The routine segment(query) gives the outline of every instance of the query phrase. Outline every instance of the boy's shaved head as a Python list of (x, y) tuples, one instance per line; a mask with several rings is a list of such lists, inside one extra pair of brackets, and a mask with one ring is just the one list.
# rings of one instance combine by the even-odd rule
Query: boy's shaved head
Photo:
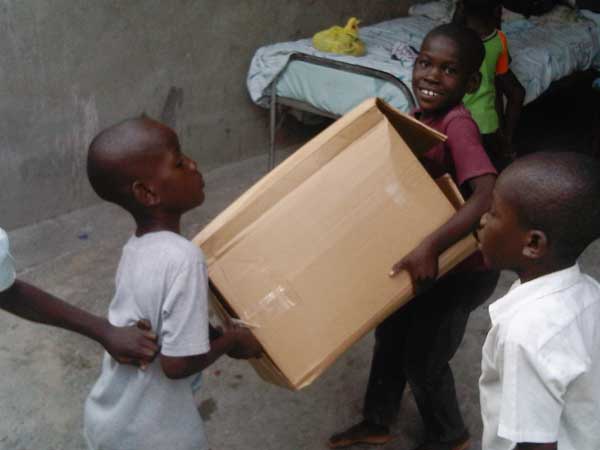
[(152, 169), (152, 156), (158, 155), (166, 146), (177, 145), (177, 137), (173, 130), (162, 124), (147, 117), (142, 117), (125, 120), (102, 131), (94, 138), (89, 147), (87, 162), (87, 169), (88, 177), (93, 189), (101, 198), (129, 209), (133, 207), (131, 187), (133, 182), (148, 175)]
[(464, 61), (465, 67), (468, 73), (478, 72), (485, 57), (485, 48), (479, 36), (472, 30), (458, 24), (450, 23), (438, 26), (429, 32), (425, 37), (424, 42), (438, 36), (443, 36), (448, 38), (455, 42), (460, 54), (461, 61)]
[(515, 208), (522, 225), (530, 229), (536, 229), (544, 232), (556, 257), (564, 261), (574, 261), (588, 245), (600, 236), (600, 161), (584, 154), (563, 152), (557, 153), (541, 152), (519, 159), (508, 167), (499, 177), (497, 187)]

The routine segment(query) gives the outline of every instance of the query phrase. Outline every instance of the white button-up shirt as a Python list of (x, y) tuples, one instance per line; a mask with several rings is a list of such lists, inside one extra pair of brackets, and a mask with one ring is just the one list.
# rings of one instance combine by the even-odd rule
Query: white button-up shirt
[(10, 253), (10, 249), (8, 237), (5, 231), (0, 227), (0, 292), (9, 288), (15, 282), (15, 268), (14, 261)]
[(482, 359), (482, 374), (479, 382), (481, 407), (484, 428), (482, 444), (483, 450), (510, 450), (521, 442), (540, 443), (558, 442), (559, 450), (600, 450), (600, 284), (590, 277), (581, 273), (577, 264), (569, 268), (521, 284), (517, 281), (508, 293), (489, 307), (492, 324), (484, 345)]

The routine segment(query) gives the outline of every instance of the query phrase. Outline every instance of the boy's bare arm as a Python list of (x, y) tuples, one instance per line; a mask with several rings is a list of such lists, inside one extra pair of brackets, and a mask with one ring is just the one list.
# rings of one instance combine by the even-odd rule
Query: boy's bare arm
[(557, 450), (557, 443), (555, 442), (553, 443), (547, 443), (543, 444), (535, 443), (519, 443), (515, 448), (515, 450)]
[(443, 225), (424, 239), (417, 248), (393, 266), (389, 276), (394, 276), (403, 270), (407, 270), (410, 274), (416, 292), (422, 292), (433, 284), (438, 274), (438, 258), (444, 251), (476, 229), (482, 216), (489, 208), (491, 201), (491, 195), (496, 177), (492, 174), (486, 174), (472, 179), (468, 181), (473, 193), (464, 205)]
[(210, 350), (204, 354), (181, 357), (172, 357), (161, 354), (160, 357), (161, 366), (166, 376), (173, 379), (184, 378), (201, 371), (212, 364), (220, 357), (226, 353), (234, 357), (247, 359), (260, 356), (262, 349), (259, 343), (247, 329), (232, 326), (228, 326), (219, 336), (213, 333), (210, 342)]
[(154, 358), (158, 349), (155, 335), (146, 321), (140, 321), (137, 326), (123, 327), (116, 327), (110, 324), (106, 319), (96, 316), (69, 304), (30, 284), (20, 280), (16, 280), (11, 287), (0, 293), (0, 308), (30, 321), (62, 328), (79, 333), (100, 343), (120, 363), (146, 364)]
[[(256, 357), (255, 350), (253, 346), (248, 348), (244, 346), (238, 346), (231, 350), (232, 351), (227, 352), (227, 356), (236, 359), (246, 359)], [(209, 323), (209, 339), (211, 342), (221, 337), (224, 333), (222, 327), (215, 327)]]
[(506, 140), (509, 145), (511, 144), (520, 116), (526, 93), (524, 88), (511, 70), (506, 73), (496, 77), (496, 90), (506, 97), (507, 101), (504, 113), (499, 116), (503, 119), (503, 133)]

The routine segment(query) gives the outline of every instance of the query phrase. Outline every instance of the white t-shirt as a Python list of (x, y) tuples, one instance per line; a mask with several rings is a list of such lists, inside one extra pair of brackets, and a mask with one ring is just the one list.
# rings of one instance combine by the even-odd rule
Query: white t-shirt
[[(109, 308), (108, 319), (115, 326), (133, 325), (140, 319), (148, 319), (158, 336), (162, 354), (169, 356), (187, 356), (206, 353), (210, 348), (208, 331), (207, 274), (203, 255), (198, 247), (175, 233), (163, 231), (130, 238), (124, 248), (116, 276), (116, 291)], [(85, 406), (84, 433), (90, 449), (115, 450), (165, 449), (174, 450), (197, 450), (207, 448), (202, 422), (194, 402), (191, 384), (193, 377), (177, 380), (168, 379), (163, 373), (158, 356), (145, 372), (133, 366), (118, 364), (105, 352), (100, 376), (88, 397)]]
[(10, 252), (10, 248), (8, 236), (4, 230), (0, 227), (0, 292), (6, 290), (14, 283), (16, 276), (14, 260)]
[(491, 305), (489, 309), (492, 325), (483, 347), (482, 374), (479, 382), (481, 407), (484, 428), (482, 450), (511, 450), (518, 442), (547, 443), (558, 442), (559, 450), (600, 450), (600, 334), (600, 284), (587, 275), (581, 273), (578, 264), (569, 268), (521, 284), (517, 281), (506, 295)]

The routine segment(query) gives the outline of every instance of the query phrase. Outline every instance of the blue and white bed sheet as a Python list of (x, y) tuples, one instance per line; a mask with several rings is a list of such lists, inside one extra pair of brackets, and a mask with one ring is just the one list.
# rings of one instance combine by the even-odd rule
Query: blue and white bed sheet
[[(343, 56), (320, 52), (313, 48), (310, 39), (272, 45), (260, 48), (253, 58), (247, 80), (250, 95), (257, 104), (267, 107), (270, 83), (280, 74), (277, 86), (278, 95), (305, 101), (320, 109), (341, 115), (366, 98), (375, 96), (380, 97), (399, 109), (406, 111), (409, 105), (402, 92), (390, 83), (360, 75), (298, 61), (287, 63), (292, 53), (304, 53), (377, 69), (391, 74), (401, 80), (410, 88), (412, 75), (412, 58), (391, 59), (392, 51), (398, 43), (418, 48), (426, 33), (441, 22), (448, 20), (449, 11), (443, 9), (444, 15), (439, 14), (440, 8), (435, 9), (437, 16), (425, 7), (417, 12), (431, 16), (420, 15), (398, 18), (361, 29), (361, 37), (367, 45), (368, 53), (362, 57)], [(526, 90), (526, 103), (530, 102), (543, 93), (552, 82), (577, 71), (584, 70), (595, 64), (600, 70), (600, 15), (587, 11), (577, 12), (558, 6), (550, 13), (542, 17), (527, 19), (515, 14), (506, 14), (503, 28), (508, 37), (512, 58), (512, 69)]]
[[(589, 69), (600, 52), (600, 24), (591, 20), (582, 13), (560, 5), (546, 15), (527, 19), (521, 16), (513, 15), (503, 22), (503, 29), (507, 36), (512, 57), (511, 68), (526, 90), (526, 104), (534, 100), (547, 90), (552, 82), (576, 72)], [(587, 12), (589, 17), (595, 13)]]
[[(599, 31), (600, 29), (600, 13), (595, 13), (591, 11), (586, 10), (582, 10), (584, 11), (581, 11), (582, 15), (591, 20), (597, 25)], [(598, 51), (592, 62), (592, 66), (596, 71), (600, 71), (600, 51)]]

